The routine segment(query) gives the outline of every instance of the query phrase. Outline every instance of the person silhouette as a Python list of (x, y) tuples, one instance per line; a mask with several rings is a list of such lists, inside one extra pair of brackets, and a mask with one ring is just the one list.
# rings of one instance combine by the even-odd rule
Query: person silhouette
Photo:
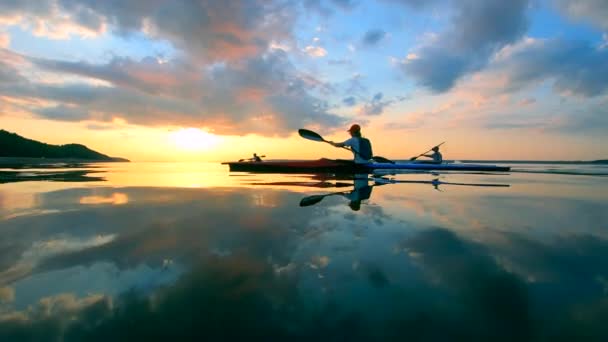
[(439, 164), (442, 163), (443, 160), (442, 155), (439, 151), (439, 147), (437, 146), (436, 146), (432, 148), (433, 153), (431, 154), (423, 154), (422, 156), (430, 158), (432, 158), (432, 161), (425, 161), (428, 163), (435, 163)]
[(252, 161), (256, 162), (260, 162), (262, 161), (261, 157), (260, 157), (255, 153), (253, 153), (253, 156)]

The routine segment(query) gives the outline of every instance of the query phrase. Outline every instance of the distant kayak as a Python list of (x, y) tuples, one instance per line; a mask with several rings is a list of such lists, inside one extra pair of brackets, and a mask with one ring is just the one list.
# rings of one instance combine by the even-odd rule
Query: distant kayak
[(510, 167), (485, 164), (445, 163), (411, 162), (381, 163), (372, 162), (364, 164), (356, 164), (349, 160), (336, 160), (323, 158), (318, 160), (267, 161), (255, 162), (248, 161), (232, 162), (227, 162), (221, 163), (229, 166), (230, 171), (241, 172), (274, 173), (371, 173), (375, 170), (445, 170), (468, 171), (490, 171), (502, 172), (509, 171)]

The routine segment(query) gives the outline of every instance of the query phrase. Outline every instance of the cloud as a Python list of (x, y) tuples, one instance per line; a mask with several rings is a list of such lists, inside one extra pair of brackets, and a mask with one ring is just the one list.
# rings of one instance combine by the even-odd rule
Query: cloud
[[(311, 82), (308, 76), (299, 74), (283, 50), (275, 50), (260, 56), (233, 63), (226, 63), (210, 68), (199, 68), (183, 60), (161, 62), (151, 56), (138, 61), (127, 58), (115, 58), (106, 64), (93, 64), (85, 62), (70, 62), (37, 58), (28, 59), (33, 65), (46, 71), (64, 74), (72, 74), (106, 81), (112, 86), (99, 86), (79, 83), (59, 84), (46, 84), (32, 82), (21, 77), (16, 69), (0, 64), (0, 94), (18, 98), (33, 98), (54, 102), (55, 106), (33, 107), (32, 111), (44, 117), (71, 121), (90, 120), (110, 122), (115, 118), (121, 118), (132, 124), (145, 125), (179, 125), (196, 127), (203, 126), (214, 127), (216, 134), (237, 134), (256, 133), (265, 135), (288, 134), (300, 127), (313, 123), (329, 127), (342, 126), (344, 118), (329, 112), (328, 104), (312, 95), (314, 89), (324, 85), (317, 82)], [(1, 79), (8, 79), (3, 86)]]
[(30, 58), (31, 62), (38, 67), (55, 72), (72, 74), (107, 81), (118, 87), (125, 87), (135, 89), (152, 94), (175, 94), (186, 89), (196, 87), (196, 82), (200, 80), (201, 72), (193, 65), (184, 61), (175, 59), (169, 62), (165, 62), (153, 57), (146, 57), (139, 61), (123, 57), (115, 57), (106, 64), (93, 64), (85, 62), (71, 62), (38, 58)]
[(576, 20), (585, 20), (602, 29), (608, 29), (608, 2), (601, 0), (558, 0), (553, 4), (563, 13)]
[(306, 48), (305, 46), (304, 52), (308, 54), (309, 56), (314, 57), (323, 57), (327, 55), (327, 51), (324, 48), (316, 46), (307, 46)]
[(468, 0), (455, 2), (454, 15), (448, 28), (429, 43), (414, 52), (417, 58), (409, 58), (402, 62), (403, 71), (409, 76), (413, 77), (417, 82), (435, 92), (441, 93), (451, 89), (458, 80), (467, 74), (481, 69), (486, 66), (491, 56), (502, 47), (518, 40), (527, 30), (528, 24), (526, 13), (528, 6), (528, 0), (503, 1), (499, 0), (481, 1)]
[(9, 87), (13, 85), (27, 82), (27, 79), (21, 75), (17, 69), (11, 65), (7, 64), (0, 60), (0, 87)]
[(242, 1), (232, 0), (219, 2), (211, 0), (195, 1), (173, 1), (169, 2), (157, 1), (135, 0), (119, 4), (113, 1), (64, 0), (49, 1), (27, 1), (3, 2), (0, 9), (5, 18), (18, 18), (21, 23), (26, 23), (35, 34), (50, 37), (59, 37), (66, 38), (71, 34), (89, 35), (104, 32), (106, 25), (116, 33), (124, 35), (143, 32), (152, 38), (169, 41), (174, 47), (202, 61), (232, 60), (254, 56), (267, 49), (271, 41), (279, 41), (290, 38), (292, 18), (296, 12), (295, 6), (286, 5), (278, 1)]
[[(73, 1), (57, 1), (49, 0), (33, 1), (28, 0), (24, 1), (16, 1), (2, 2), (0, 5), (0, 23), (11, 25), (19, 24), (23, 27), (28, 28), (35, 36), (43, 36), (52, 39), (66, 39), (74, 34), (83, 37), (89, 37), (96, 36), (104, 32), (106, 28), (104, 18), (90, 9), (78, 5)], [(73, 4), (67, 8), (62, 6), (69, 3)]]
[(368, 46), (374, 46), (376, 45), (386, 37), (386, 32), (382, 30), (378, 29), (373, 29), (375, 30), (370, 30), (366, 32), (362, 39), (362, 41), (363, 45)]
[(591, 97), (606, 93), (608, 89), (608, 50), (595, 47), (588, 42), (559, 39), (528, 39), (522, 43), (507, 47), (499, 55), (498, 60), (493, 67), (499, 73), (506, 79), (505, 90), (510, 91), (518, 90), (533, 84), (539, 84), (544, 81), (552, 81), (555, 90), (561, 93), (568, 93), (586, 97)]
[(80, 121), (84, 118), (90, 118), (89, 111), (84, 108), (80, 107), (76, 107), (63, 105), (57, 105), (59, 106), (40, 108), (42, 109), (36, 109), (33, 111), (42, 117), (47, 118), (52, 120), (65, 121)]
[(363, 115), (369, 116), (373, 116), (380, 115), (384, 112), (384, 109), (395, 102), (392, 100), (382, 100), (383, 96), (383, 92), (380, 92), (375, 94), (369, 102), (365, 104), (360, 108), (359, 113)]
[(346, 105), (350, 107), (355, 106), (357, 102), (355, 98), (356, 97), (350, 96), (348, 97), (343, 99), (342, 102)]
[(10, 40), (11, 41), (9, 33), (0, 31), (0, 48), (8, 48), (10, 44)]

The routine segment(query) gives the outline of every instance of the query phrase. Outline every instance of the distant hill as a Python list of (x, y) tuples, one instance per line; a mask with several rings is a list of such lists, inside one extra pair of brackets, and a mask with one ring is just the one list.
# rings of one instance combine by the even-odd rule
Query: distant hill
[(74, 159), (79, 159), (95, 161), (128, 161), (127, 159), (110, 157), (106, 155), (92, 150), (83, 145), (79, 144), (53, 145), (25, 138), (15, 133), (12, 133), (4, 130), (0, 130), (0, 157), (38, 158), (51, 158)]

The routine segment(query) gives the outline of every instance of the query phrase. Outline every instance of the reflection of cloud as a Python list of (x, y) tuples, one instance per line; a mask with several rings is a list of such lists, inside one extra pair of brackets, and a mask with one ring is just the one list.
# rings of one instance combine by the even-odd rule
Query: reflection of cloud
[(6, 287), (0, 287), (0, 303), (4, 303), (11, 302), (14, 300), (15, 296), (15, 292), (13, 288), (4, 286)]
[(120, 205), (128, 203), (129, 201), (128, 195), (124, 193), (113, 193), (110, 197), (98, 196), (85, 196), (80, 199), (79, 203), (84, 204), (107, 204)]
[(68, 293), (64, 293), (48, 297), (41, 298), (37, 304), (30, 307), (24, 311), (16, 311), (0, 314), (0, 321), (16, 323), (28, 321), (30, 322), (43, 321), (47, 319), (55, 320), (58, 317), (65, 317), (66, 321), (64, 324), (69, 322), (69, 317), (80, 312), (105, 299), (102, 295), (96, 294), (91, 295), (81, 298), (77, 298), (74, 294)]
[(310, 267), (315, 269), (320, 268), (324, 268), (328, 266), (330, 262), (330, 258), (327, 256), (316, 256), (312, 258), (310, 265)]
[(51, 239), (43, 241), (36, 241), (28, 248), (22, 251), (20, 256), (15, 263), (6, 269), (0, 271), (0, 285), (5, 284), (9, 284), (28, 275), (38, 264), (46, 259), (56, 255), (78, 251), (93, 247), (97, 247), (111, 242), (115, 237), (115, 235), (99, 235), (88, 239), (69, 238), (55, 239)]

